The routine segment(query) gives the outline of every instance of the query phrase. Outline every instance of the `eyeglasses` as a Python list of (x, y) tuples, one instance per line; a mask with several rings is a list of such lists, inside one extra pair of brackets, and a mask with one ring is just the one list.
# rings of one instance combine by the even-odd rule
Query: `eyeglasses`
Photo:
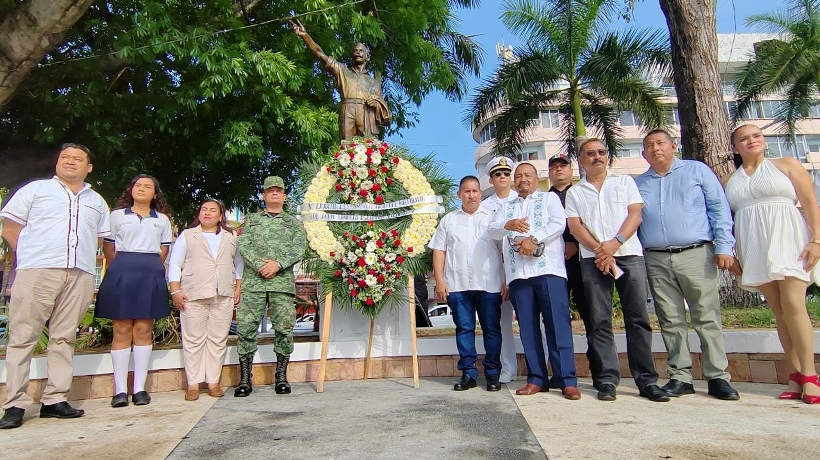
[(504, 177), (508, 177), (512, 174), (508, 171), (497, 171), (493, 173), (493, 177), (498, 178), (498, 177), (502, 177), (502, 174)]
[(596, 150), (589, 150), (584, 152), (585, 155), (590, 156), (605, 156), (609, 153), (606, 149), (600, 149)]

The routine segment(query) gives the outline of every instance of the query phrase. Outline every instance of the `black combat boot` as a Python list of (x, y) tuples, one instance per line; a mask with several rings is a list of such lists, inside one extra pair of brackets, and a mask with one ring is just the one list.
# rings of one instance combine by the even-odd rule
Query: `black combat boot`
[(248, 397), (252, 392), (252, 366), (253, 354), (247, 354), (249, 355), (240, 356), (239, 360), (240, 366), (240, 380), (239, 385), (235, 388), (234, 397)]
[(289, 355), (277, 355), (277, 362), (275, 376), (275, 392), (278, 394), (291, 394), (291, 387), (287, 380), (287, 368), (289, 361)]

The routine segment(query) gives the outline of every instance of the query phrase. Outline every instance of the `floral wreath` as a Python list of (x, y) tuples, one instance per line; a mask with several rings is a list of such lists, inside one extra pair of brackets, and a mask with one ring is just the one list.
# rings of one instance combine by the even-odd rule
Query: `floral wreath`
[[(415, 166), (406, 152), (383, 141), (371, 138), (356, 138), (342, 141), (338, 148), (331, 150), (330, 158), (321, 164), (303, 165), (302, 174), (306, 184), (310, 173), (315, 171), (304, 193), (301, 214), (312, 255), (307, 261), (307, 267), (322, 283), (326, 290), (351, 301), (350, 306), (372, 317), (376, 316), (389, 299), (402, 296), (407, 283), (407, 274), (424, 272), (424, 263), (420, 261), (435, 230), (439, 213), (443, 210), (438, 204), (440, 198), (423, 172)], [(449, 181), (439, 177), (436, 168), (428, 168), (434, 182), (449, 185)], [(326, 210), (354, 209), (354, 214), (330, 214)], [(432, 162), (429, 158), (420, 161), (429, 166)], [(397, 207), (408, 208), (403, 212), (395, 213)]]

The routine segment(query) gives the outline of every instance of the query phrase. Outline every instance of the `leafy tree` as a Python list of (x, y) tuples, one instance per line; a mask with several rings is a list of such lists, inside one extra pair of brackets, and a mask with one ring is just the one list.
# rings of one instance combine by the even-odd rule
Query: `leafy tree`
[[(456, 99), (462, 95), (466, 76), (477, 73), (481, 54), (471, 38), (457, 33), (453, 9), (475, 5), (472, 0), (382, 0), (378, 2), (310, 0), (271, 2), (128, 0), (111, 0), (94, 3), (61, 45), (47, 55), (0, 113), (0, 164), (15, 166), (0, 171), (0, 184), (13, 187), (36, 175), (48, 175), (53, 168), (53, 146), (65, 141), (86, 143), (95, 154), (92, 182), (112, 202), (132, 176), (142, 172), (156, 175), (182, 223), (190, 219), (199, 200), (211, 195), (243, 209), (253, 208), (264, 176), (278, 174), (294, 182), (297, 164), (317, 152), (323, 152), (338, 140), (334, 85), (290, 29), (286, 19), (307, 12), (300, 19), (328, 54), (342, 60), (357, 41), (372, 47), (372, 69), (380, 78), (398, 130), (415, 122), (414, 106), (432, 91), (441, 91)], [(0, 2), (0, 18), (5, 15), (15, 2)]]
[(755, 55), (742, 69), (736, 77), (735, 82), (738, 101), (737, 109), (733, 117), (737, 121), (746, 113), (757, 99), (768, 94), (786, 93), (786, 100), (775, 113), (775, 118), (791, 134), (795, 133), (798, 120), (809, 116), (809, 109), (818, 104), (817, 94), (820, 89), (820, 0), (790, 0), (785, 8), (770, 13), (754, 15), (746, 19), (747, 25), (756, 26), (763, 31), (776, 33), (779, 37), (756, 44)]
[(601, 132), (612, 156), (617, 150), (621, 130), (617, 122), (621, 110), (632, 110), (645, 126), (652, 128), (665, 125), (665, 108), (660, 101), (662, 94), (648, 76), (661, 77), (669, 72), (669, 57), (667, 39), (665, 33), (632, 29), (621, 33), (608, 30), (609, 21), (618, 15), (621, 0), (506, 0), (504, 6), (503, 21), (508, 28), (521, 36), (526, 45), (511, 60), (504, 62), (493, 76), (485, 80), (471, 100), (466, 119), (477, 125), (496, 115), (494, 137), (498, 151), (518, 150), (528, 130), (536, 125), (541, 110), (548, 107), (557, 107), (561, 115), (569, 154), (574, 155), (574, 137), (586, 135), (588, 125)]

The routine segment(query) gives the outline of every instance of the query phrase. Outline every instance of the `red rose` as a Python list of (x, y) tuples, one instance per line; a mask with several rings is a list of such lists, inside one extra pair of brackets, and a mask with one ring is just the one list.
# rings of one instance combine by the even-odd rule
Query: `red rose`
[(348, 278), (348, 283), (349, 285), (354, 283), (354, 280), (352, 278)]
[(368, 147), (366, 151), (367, 156), (368, 155), (370, 155), (374, 152), (373, 148), (369, 147)]
[(368, 226), (373, 227), (374, 225), (374, 221), (368, 221)]
[(390, 232), (393, 237), (394, 237), (398, 236), (398, 233), (396, 229), (392, 229)]
[(389, 289), (387, 289), (384, 294), (386, 295), (384, 296), (388, 296), (393, 292)]
[(356, 172), (353, 170), (351, 170), (350, 173), (351, 176), (354, 177), (356, 176)]
[(399, 157), (393, 157), (392, 162), (397, 165), (398, 165), (400, 161)]
[(363, 240), (359, 240), (358, 242), (358, 246), (361, 247), (365, 247), (365, 242)]
[(335, 190), (338, 192), (342, 191), (343, 188), (342, 185), (337, 183), (335, 186)]
[(371, 188), (372, 191), (377, 192), (381, 190), (381, 188), (379, 184), (377, 183), (375, 183)]
[(368, 172), (369, 177), (375, 177), (377, 175), (377, 171), (374, 169), (369, 169)]
[(341, 270), (335, 270), (334, 273), (334, 277), (339, 278), (340, 278), (342, 273)]
[(350, 183), (350, 187), (353, 188), (355, 188), (356, 187), (355, 182), (351, 181)]
[(375, 204), (383, 204), (384, 202), (384, 197), (380, 195), (378, 196), (376, 196), (375, 201), (374, 199)]
[(385, 269), (389, 271), (391, 267), (390, 264), (385, 264)]
[(331, 167), (327, 167), (326, 169), (328, 173), (333, 174), (332, 168)]
[(413, 252), (413, 248), (412, 247), (408, 247), (407, 250), (408, 253), (412, 253)]
[(376, 273), (377, 272), (373, 269), (369, 269), (371, 270), (368, 270), (368, 274), (371, 275), (375, 275)]
[(346, 230), (343, 234), (344, 237), (349, 237), (350, 235), (351, 234), (347, 231)]
[(393, 247), (397, 247), (400, 246), (401, 242), (399, 239), (395, 239), (393, 245), (395, 246)]
[(342, 170), (338, 171), (338, 175), (339, 177), (343, 177), (344, 175), (344, 171), (340, 171)]
[(401, 256), (400, 255), (396, 257), (396, 262), (399, 264), (401, 264), (406, 260)]
[(358, 293), (355, 289), (351, 290), (350, 293), (351, 297), (356, 297)]
[(372, 306), (374, 305), (374, 301), (370, 298), (367, 298), (366, 301), (366, 305), (368, 306)]
[(386, 181), (386, 183), (388, 186), (393, 184), (394, 180), (391, 178), (387, 178)]
[(329, 256), (331, 257), (335, 257), (335, 251), (330, 251)]
[(380, 238), (384, 239), (388, 236), (387, 235), (384, 231), (380, 232)]
[(366, 197), (368, 194), (369, 193), (368, 190), (364, 189), (362, 189), (359, 191), (359, 195), (363, 197)]
[(353, 160), (355, 155), (353, 155), (355, 154), (351, 152), (350, 154), (349, 152), (349, 157), (351, 161)]
[(382, 248), (384, 245), (384, 243), (381, 239), (376, 241), (376, 244), (378, 248)]
[(359, 258), (357, 261), (357, 263), (359, 267), (363, 267), (366, 266), (366, 262), (365, 262), (364, 258)]
[[(351, 235), (350, 238), (353, 242), (358, 241), (358, 237), (355, 235)], [(346, 232), (345, 231), (345, 236), (346, 236), (350, 233)]]
[(396, 271), (398, 272), (395, 272), (394, 277), (397, 279), (401, 277), (402, 276), (400, 272)]
[(381, 168), (380, 168), (382, 173), (387, 173), (389, 170), (387, 166), (381, 166)]
[(338, 151), (336, 151), (334, 155), (334, 158), (338, 158), (340, 156), (340, 152)]
[(366, 164), (370, 164), (372, 163), (372, 159), (370, 155), (367, 155), (366, 160)]
[(367, 284), (365, 280), (359, 280), (358, 285), (359, 287), (364, 288), (368, 285)]
[(379, 275), (377, 278), (377, 282), (381, 284), (385, 282), (385, 278), (384, 275)]
[(357, 144), (355, 142), (351, 142), (350, 145), (350, 147), (355, 147)]

